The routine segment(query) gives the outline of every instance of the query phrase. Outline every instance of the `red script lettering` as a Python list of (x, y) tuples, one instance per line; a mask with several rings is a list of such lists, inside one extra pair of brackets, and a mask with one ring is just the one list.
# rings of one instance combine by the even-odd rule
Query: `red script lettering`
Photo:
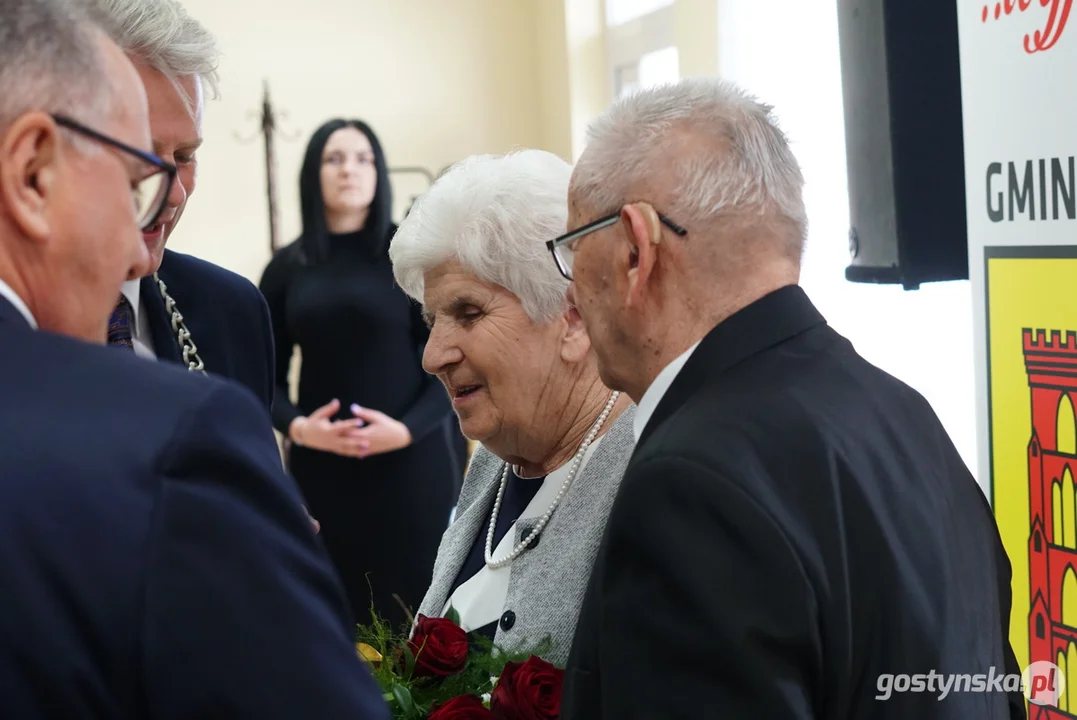
[(1004, 0), (1000, 0), (992, 7), (985, 5), (982, 11), (982, 21), (986, 23), (991, 16), (998, 20), (1016, 13), (1024, 13), (1037, 4), (1041, 10), (1046, 9), (1047, 16), (1042, 27), (1024, 36), (1023, 46), (1026, 53), (1033, 54), (1049, 50), (1057, 44), (1067, 25), (1074, 0), (1037, 0)]

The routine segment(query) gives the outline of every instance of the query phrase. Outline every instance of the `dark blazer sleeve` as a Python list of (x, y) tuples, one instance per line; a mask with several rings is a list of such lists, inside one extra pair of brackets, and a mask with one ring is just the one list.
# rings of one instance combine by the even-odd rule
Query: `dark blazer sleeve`
[(706, 717), (810, 719), (813, 715), (812, 669), (820, 666), (822, 644), (815, 616), (816, 599), (798, 556), (766, 509), (731, 482), (700, 465), (681, 458), (653, 458), (627, 472), (610, 523), (600, 606), (601, 638), (597, 658), (602, 688), (603, 720)]
[(288, 248), (284, 248), (274, 256), (265, 270), (259, 284), (259, 288), (265, 300), (270, 320), (270, 330), (273, 344), (271, 356), (274, 364), (272, 412), (273, 426), (286, 436), (291, 422), (303, 414), (290, 400), (288, 379), (294, 348), (294, 339), (288, 330), (286, 314), (286, 302), (287, 288), (291, 273)]
[(355, 653), (354, 630), (342, 589), (301, 508), (298, 490), (282, 472), (265, 414), (252, 395), (231, 387), (220, 387), (182, 422), (158, 467), (160, 488), (146, 561), (143, 631), (145, 690), (155, 718), (226, 717), (293, 718), (388, 718), (387, 708), (372, 677)]
[[(1005, 673), (1009, 675), (1022, 675), (1022, 669), (1017, 660), (1011, 643), (1010, 622), (1012, 603), (1012, 570), (1010, 562), (1003, 545), (999, 542), (996, 552), (996, 561), (998, 565), (999, 600), (999, 609), (1002, 620), (1001, 637), (1005, 644), (1004, 653)], [(1027, 720), (1028, 716), (1025, 707), (1025, 698), (1023, 692), (1018, 689), (1008, 694), (1009, 713), (1011, 720)], [(989, 504), (987, 512), (991, 512)]]
[(260, 385), (263, 389), (259, 396), (266, 408), (272, 413), (276, 391), (276, 351), (272, 322), (267, 303), (262, 293), (251, 285), (251, 302), (253, 310), (259, 318), (259, 328), (260, 342), (258, 347), (259, 357), (262, 361), (263, 375)]
[[(452, 412), (451, 402), (447, 392), (437, 378), (424, 372), (424, 377), (421, 391), (413, 405), (398, 419), (407, 427), (413, 438), (413, 442), (417, 442), (433, 431), (441, 429)], [(429, 338), (429, 330), (421, 314), (421, 308), (416, 302), (410, 302), (410, 312), (411, 334), (416, 347), (416, 351), (421, 358), (425, 345)]]

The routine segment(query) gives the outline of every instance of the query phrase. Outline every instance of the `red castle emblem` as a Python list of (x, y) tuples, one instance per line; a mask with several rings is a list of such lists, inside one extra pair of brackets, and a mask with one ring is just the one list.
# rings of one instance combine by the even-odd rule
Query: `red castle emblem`
[[(1077, 468), (1077, 331), (1066, 332), (1023, 329), (1023, 351), (1030, 392), (1032, 429), (1028, 447), (1029, 510), (1030, 528), (1028, 546), (1030, 591), (1029, 632), (1030, 663), (1041, 661), (1055, 663), (1063, 674), (1073, 673), (1077, 662), (1077, 503), (1075, 478)], [(1061, 707), (1030, 705), (1029, 720), (1061, 720), (1077, 717), (1077, 703), (1068, 694), (1062, 697)]]

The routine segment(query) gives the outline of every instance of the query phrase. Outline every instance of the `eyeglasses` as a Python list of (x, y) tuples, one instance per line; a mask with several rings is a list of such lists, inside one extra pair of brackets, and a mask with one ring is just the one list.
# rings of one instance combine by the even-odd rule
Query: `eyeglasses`
[(53, 120), (58, 124), (91, 139), (102, 143), (131, 155), (150, 167), (142, 177), (133, 183), (132, 196), (140, 229), (145, 230), (154, 225), (165, 207), (169, 193), (177, 175), (177, 167), (152, 154), (145, 152), (102, 134), (62, 115), (52, 115)]
[[(620, 220), (620, 210), (596, 220), (546, 243), (562, 276), (571, 281), (574, 254), (576, 241), (586, 235), (614, 224)], [(679, 236), (683, 237), (688, 234), (686, 229), (678, 225), (660, 213), (656, 213), (659, 220)]]

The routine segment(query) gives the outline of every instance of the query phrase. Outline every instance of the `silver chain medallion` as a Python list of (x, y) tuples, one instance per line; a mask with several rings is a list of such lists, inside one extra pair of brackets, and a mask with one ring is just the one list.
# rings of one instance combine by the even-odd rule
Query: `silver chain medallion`
[(176, 337), (182, 352), (183, 361), (191, 372), (199, 372), (206, 376), (203, 362), (198, 354), (197, 347), (193, 341), (191, 335), (184, 322), (183, 316), (178, 310), (174, 300), (167, 291), (165, 283), (161, 280), (156, 272), (153, 276), (166, 306), (166, 311), (170, 317), (172, 330)]

